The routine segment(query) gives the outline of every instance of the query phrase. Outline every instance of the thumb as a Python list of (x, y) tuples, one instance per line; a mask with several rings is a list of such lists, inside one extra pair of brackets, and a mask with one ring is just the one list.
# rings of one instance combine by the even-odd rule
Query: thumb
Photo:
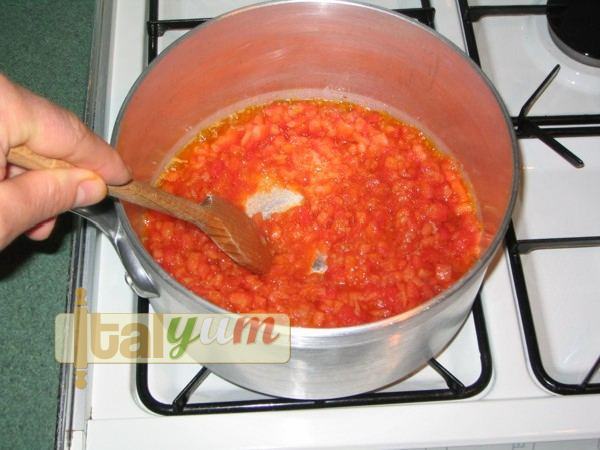
[(106, 196), (107, 188), (102, 179), (94, 173), (83, 169), (76, 168), (70, 169), (35, 170), (27, 172), (0, 182), (0, 250), (20, 234), (45, 220), (71, 208), (89, 205), (100, 201)]

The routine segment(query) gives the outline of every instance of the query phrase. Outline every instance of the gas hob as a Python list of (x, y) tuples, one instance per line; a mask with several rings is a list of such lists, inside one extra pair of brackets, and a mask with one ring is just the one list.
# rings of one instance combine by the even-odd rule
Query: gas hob
[[(600, 314), (596, 277), (600, 263), (600, 208), (595, 208), (600, 189), (600, 68), (580, 62), (558, 48), (547, 26), (545, 2), (468, 1), (464, 0), (399, 1), (383, 0), (368, 3), (397, 10), (436, 29), (479, 63), (506, 103), (519, 138), (524, 182), (512, 226), (487, 275), (473, 311), (462, 330), (446, 350), (417, 374), (379, 392), (328, 401), (296, 401), (268, 397), (239, 388), (195, 365), (98, 364), (85, 367), (87, 387), (75, 387), (73, 366), (63, 366), (61, 408), (57, 442), (58, 448), (89, 449), (122, 448), (426, 448), (494, 445), (491, 449), (540, 448), (600, 449), (600, 329), (597, 325)], [(209, 18), (253, 2), (238, 0), (221, 1), (187, 0), (116, 0), (99, 2), (87, 116), (89, 125), (108, 139), (123, 99), (147, 63), (192, 27)], [(84, 287), (88, 293), (88, 309), (101, 312), (144, 312), (149, 304), (136, 297), (125, 281), (125, 272), (109, 241), (90, 226), (80, 225), (73, 261), (73, 288)], [(546, 78), (549, 84), (525, 109), (529, 99)]]

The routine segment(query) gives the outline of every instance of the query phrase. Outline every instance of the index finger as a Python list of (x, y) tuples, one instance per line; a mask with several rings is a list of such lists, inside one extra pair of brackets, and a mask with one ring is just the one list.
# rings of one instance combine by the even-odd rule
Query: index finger
[(0, 150), (6, 151), (10, 148), (20, 145), (26, 145), (34, 152), (44, 156), (65, 160), (79, 167), (88, 169), (97, 173), (109, 184), (117, 185), (126, 183), (131, 178), (129, 172), (117, 152), (99, 137), (89, 130), (74, 114), (23, 88), (14, 84), (0, 73)]

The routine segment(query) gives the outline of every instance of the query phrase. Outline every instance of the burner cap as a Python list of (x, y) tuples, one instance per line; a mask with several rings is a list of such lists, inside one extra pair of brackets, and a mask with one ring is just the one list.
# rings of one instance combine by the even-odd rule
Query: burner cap
[(600, 67), (600, 0), (548, 0), (546, 13), (551, 37), (555, 43), (561, 50), (574, 59), (585, 64)]

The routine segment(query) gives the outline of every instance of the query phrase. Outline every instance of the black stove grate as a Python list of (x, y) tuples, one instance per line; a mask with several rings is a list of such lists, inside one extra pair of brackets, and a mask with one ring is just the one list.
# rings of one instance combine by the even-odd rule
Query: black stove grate
[[(600, 135), (600, 114), (584, 114), (576, 115), (528, 116), (527, 120), (533, 126), (519, 126), (519, 117), (511, 117), (518, 138), (530, 138), (544, 135), (548, 141), (558, 137), (591, 136)], [(477, 64), (481, 65), (473, 24), (482, 18), (488, 16), (527, 15), (546, 15), (546, 5), (502, 5), (470, 6), (467, 0), (458, 0), (468, 54)]]
[(522, 265), (521, 256), (532, 251), (539, 250), (600, 246), (600, 236), (567, 238), (538, 239), (518, 240), (513, 226), (511, 224), (506, 237), (506, 241), (518, 304), (524, 331), (524, 335), (532, 370), (539, 382), (546, 388), (555, 393), (564, 395), (600, 393), (600, 383), (591, 383), (592, 377), (600, 371), (600, 354), (580, 383), (572, 384), (563, 383), (550, 376), (544, 365), (538, 342), (534, 318), (528, 294), (526, 279)]
[[(478, 296), (474, 304), (472, 312), (479, 352), (481, 371), (476, 381), (469, 385), (463, 383), (434, 358), (429, 361), (429, 366), (437, 372), (448, 388), (395, 392), (372, 392), (354, 396), (327, 400), (300, 400), (271, 397), (273, 398), (236, 401), (225, 401), (201, 403), (188, 403), (192, 394), (201, 387), (202, 383), (211, 372), (203, 366), (170, 404), (156, 399), (152, 393), (148, 381), (148, 364), (142, 363), (136, 364), (136, 386), (139, 399), (151, 412), (163, 415), (184, 415), (288, 410), (393, 404), (466, 399), (476, 395), (483, 391), (490, 381), (492, 373), (492, 361), (481, 302)], [(137, 312), (144, 314), (149, 312), (149, 301), (139, 297)]]
[[(148, 44), (147, 50), (149, 63), (153, 61), (158, 54), (158, 39), (168, 31), (181, 30), (188, 30), (197, 26), (209, 20), (208, 18), (178, 19), (159, 19), (159, 0), (149, 0), (149, 18), (147, 22)], [(428, 26), (434, 28), (435, 9), (431, 7), (430, 0), (421, 0), (421, 8), (415, 8), (396, 9), (394, 10), (415, 19)]]
[[(538, 239), (518, 240), (512, 221), (506, 235), (506, 242), (513, 279), (531, 367), (534, 374), (540, 383), (551, 392), (564, 395), (600, 393), (600, 383), (591, 383), (591, 379), (600, 371), (600, 354), (580, 383), (572, 384), (563, 383), (550, 376), (544, 365), (537, 337), (534, 319), (527, 289), (526, 279), (522, 265), (521, 256), (532, 251), (544, 249), (548, 250), (557, 249), (600, 246), (600, 236), (561, 237), (548, 239)], [(553, 138), (571, 136), (600, 136), (600, 114), (588, 115), (564, 115), (531, 117), (526, 115), (533, 104), (556, 75), (561, 67), (557, 65), (523, 107), (519, 116), (511, 118), (518, 138), (538, 138), (576, 167), (583, 167), (583, 162)], [(546, 5), (537, 5), (469, 6), (468, 0), (458, 0), (468, 52), (469, 56), (480, 66), (480, 61), (473, 23), (486, 16), (495, 15), (507, 15), (546, 14)]]
[[(483, 391), (490, 381), (492, 374), (492, 361), (481, 302), (479, 296), (475, 302), (472, 312), (477, 341), (481, 371), (476, 381), (469, 385), (463, 383), (434, 358), (429, 362), (429, 366), (437, 372), (447, 387), (442, 389), (431, 389), (397, 392), (373, 392), (350, 397), (327, 400), (298, 400), (281, 398), (203, 403), (189, 403), (190, 398), (210, 373), (208, 369), (202, 367), (171, 403), (164, 403), (154, 398), (148, 383), (148, 364), (136, 364), (136, 387), (140, 400), (150, 411), (163, 415), (182, 415), (304, 409), (351, 406), (359, 406), (462, 399), (474, 396)], [(191, 29), (209, 19), (186, 19), (162, 20), (158, 18), (159, 0), (149, 0), (149, 19), (147, 23), (148, 39), (148, 63), (152, 62), (158, 53), (158, 40), (166, 31)], [(396, 10), (417, 20), (433, 28), (435, 13), (428, 0), (421, 0), (422, 7)], [(138, 313), (147, 313), (150, 305), (146, 299), (138, 298)]]

